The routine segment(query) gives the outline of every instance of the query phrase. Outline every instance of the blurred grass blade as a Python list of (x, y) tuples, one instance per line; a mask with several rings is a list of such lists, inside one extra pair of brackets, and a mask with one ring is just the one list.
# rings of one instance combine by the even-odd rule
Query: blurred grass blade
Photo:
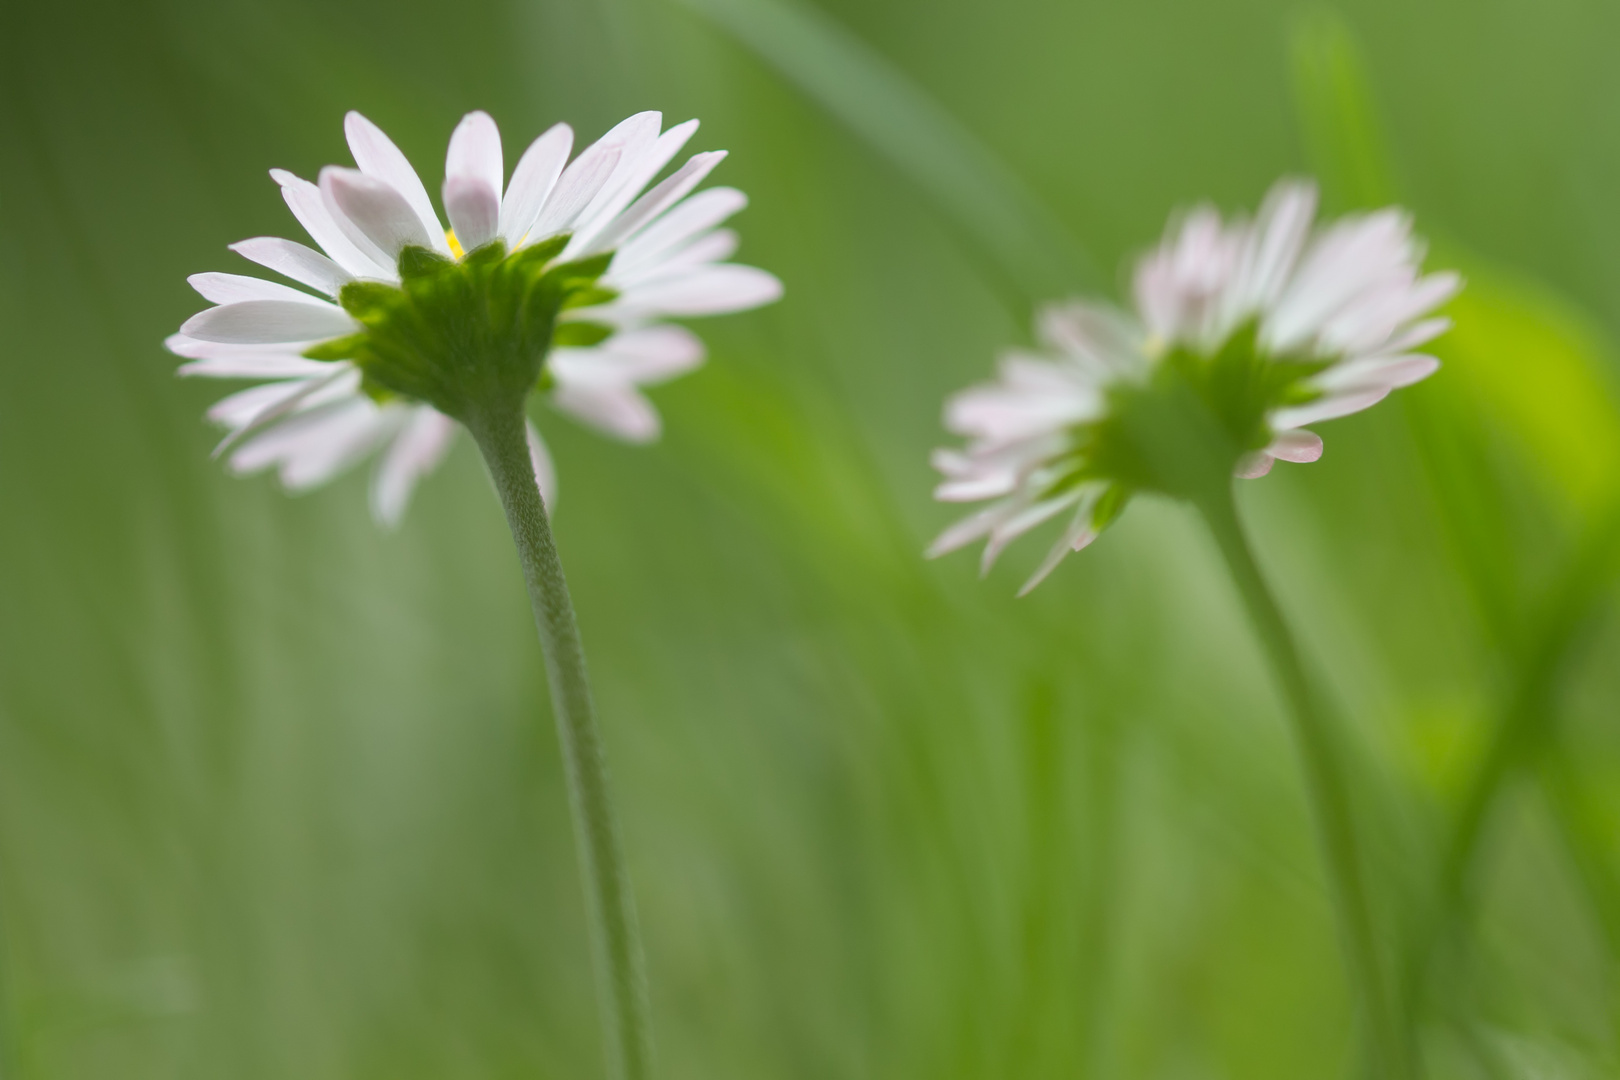
[(931, 198), (938, 209), (980, 256), (990, 259), (999, 274), (1033, 302), (1097, 286), (1095, 265), (1055, 218), (993, 152), (892, 63), (821, 12), (788, 0), (679, 0), (728, 32), (883, 156)]
[(1291, 51), (1295, 98), (1308, 155), (1319, 174), (1327, 201), (1344, 209), (1371, 208), (1394, 202), (1396, 186), (1354, 34), (1335, 11), (1320, 9), (1306, 13), (1294, 26)]

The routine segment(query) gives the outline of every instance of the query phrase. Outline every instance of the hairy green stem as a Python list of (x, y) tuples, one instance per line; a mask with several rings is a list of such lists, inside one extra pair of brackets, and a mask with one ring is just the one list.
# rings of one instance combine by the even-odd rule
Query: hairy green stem
[(554, 711), (568, 783), (599, 986), (609, 1077), (613, 1080), (645, 1080), (651, 1073), (651, 1050), (644, 964), (633, 900), (611, 796), (603, 743), (595, 718), (579, 631), (543, 501), (533, 473), (522, 412), (514, 408), (470, 416), (466, 422), (488, 465), (518, 551), (544, 653)]
[(1312, 687), (1291, 632), (1257, 564), (1238, 518), (1229, 485), (1224, 484), (1195, 503), (1215, 538), (1281, 690), (1292, 719), (1326, 865), (1327, 877), (1345, 956), (1348, 977), (1361, 1014), (1368, 1075), (1376, 1080), (1403, 1080), (1412, 1075), (1405, 1043), (1385, 990), (1370, 901), (1361, 863), (1347, 780), (1328, 714)]

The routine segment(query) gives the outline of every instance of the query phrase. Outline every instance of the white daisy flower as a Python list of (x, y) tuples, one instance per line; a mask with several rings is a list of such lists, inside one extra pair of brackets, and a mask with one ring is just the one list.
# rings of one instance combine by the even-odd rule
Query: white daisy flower
[[(690, 193), (726, 154), (700, 153), (649, 188), (697, 129), (696, 120), (662, 131), (659, 112), (632, 115), (569, 162), (574, 133), (559, 123), (530, 144), (507, 181), (496, 123), (482, 111), (463, 118), (449, 144), (441, 199), (451, 228), (445, 231), (421, 180), (404, 155), (372, 122), (351, 111), (344, 124), (357, 169), (327, 166), (314, 184), (281, 170), (271, 171), (290, 209), (320, 249), (266, 236), (231, 245), (232, 250), (312, 291), (233, 273), (196, 274), (189, 281), (213, 306), (188, 320), (166, 345), (186, 360), (181, 375), (261, 381), (213, 406), (208, 416), (229, 431), (219, 450), (239, 474), (275, 468), (290, 491), (314, 488), (378, 450), (370, 503), (379, 523), (397, 524), (418, 479), (442, 459), (455, 432), (456, 399), (441, 367), (473, 346), (509, 356), (514, 371), (543, 362), (539, 377), (554, 406), (611, 435), (638, 442), (658, 436), (659, 416), (639, 388), (683, 374), (701, 363), (705, 350), (696, 335), (663, 319), (740, 311), (777, 300), (782, 286), (766, 271), (724, 262), (737, 248), (736, 234), (719, 226), (747, 204), (744, 194), (728, 187)], [(555, 500), (555, 476), (543, 442), (530, 424), (530, 454), (548, 506)]]
[(1457, 292), (1461, 279), (1454, 273), (1419, 274), (1424, 245), (1412, 235), (1409, 216), (1393, 208), (1312, 227), (1317, 193), (1310, 183), (1284, 180), (1272, 188), (1255, 220), (1224, 221), (1214, 209), (1202, 206), (1174, 221), (1160, 246), (1139, 261), (1134, 276), (1134, 313), (1080, 301), (1046, 308), (1037, 320), (1041, 350), (1004, 354), (996, 381), (960, 392), (947, 403), (945, 426), (970, 441), (962, 450), (937, 450), (932, 461), (945, 478), (934, 493), (940, 501), (993, 502), (945, 531), (928, 551), (934, 557), (985, 537), (984, 572), (1013, 539), (1056, 515), (1070, 514), (1063, 534), (1019, 595), (1029, 592), (1070, 552), (1088, 545), (1139, 489), (1187, 497), (1212, 475), (1265, 476), (1275, 461), (1312, 462), (1320, 457), (1323, 443), (1305, 426), (1360, 411), (1437, 370), (1436, 359), (1412, 351), (1448, 328), (1448, 319), (1425, 317)]

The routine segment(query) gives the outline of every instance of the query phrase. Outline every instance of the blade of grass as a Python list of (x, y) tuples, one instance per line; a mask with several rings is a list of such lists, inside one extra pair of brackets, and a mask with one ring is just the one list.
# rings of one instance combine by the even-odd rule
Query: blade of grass
[(929, 197), (960, 239), (1027, 303), (1095, 286), (1100, 279), (1092, 259), (995, 153), (894, 64), (823, 13), (789, 0), (678, 0), (735, 38), (884, 158)]

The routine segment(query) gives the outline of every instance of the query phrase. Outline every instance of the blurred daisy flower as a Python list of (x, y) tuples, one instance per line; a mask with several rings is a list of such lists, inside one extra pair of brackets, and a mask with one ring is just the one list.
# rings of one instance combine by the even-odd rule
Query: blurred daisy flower
[[(702, 362), (703, 345), (690, 331), (662, 319), (742, 311), (778, 299), (782, 286), (766, 271), (725, 262), (737, 248), (737, 235), (719, 226), (748, 201), (739, 190), (716, 187), (692, 194), (725, 152), (699, 153), (649, 188), (699, 126), (692, 120), (662, 132), (659, 112), (632, 115), (569, 162), (574, 132), (560, 123), (532, 142), (507, 180), (495, 121), (482, 111), (466, 115), (450, 138), (441, 198), (451, 229), (444, 230), (422, 181), (401, 151), (371, 122), (351, 111), (344, 124), (357, 169), (327, 166), (314, 184), (281, 170), (271, 171), (290, 209), (320, 250), (286, 239), (261, 237), (230, 245), (235, 252), (303, 287), (228, 273), (203, 273), (188, 280), (212, 306), (188, 320), (166, 345), (186, 360), (180, 374), (260, 382), (215, 404), (208, 416), (229, 431), (219, 450), (239, 474), (275, 468), (290, 491), (318, 486), (369, 455), (379, 453), (371, 488), (372, 513), (385, 526), (399, 522), (417, 480), (443, 458), (477, 381), (523, 380), (519, 394), (538, 384), (555, 407), (610, 435), (637, 443), (658, 437), (660, 418), (640, 388), (680, 375)], [(548, 506), (557, 486), (545, 446), (529, 424), (531, 460)]]
[(1424, 249), (1405, 213), (1391, 208), (1313, 226), (1317, 193), (1309, 183), (1284, 179), (1270, 191), (1257, 218), (1224, 221), (1215, 209), (1202, 206), (1173, 221), (1161, 245), (1140, 260), (1133, 275), (1134, 312), (1082, 301), (1050, 306), (1038, 316), (1039, 350), (1004, 353), (995, 381), (967, 389), (946, 403), (945, 426), (968, 440), (965, 448), (936, 450), (932, 461), (944, 477), (935, 497), (947, 502), (992, 502), (945, 531), (928, 550), (935, 557), (984, 537), (984, 572), (1011, 541), (1048, 519), (1067, 514), (1065, 530), (1019, 595), (1043, 581), (1068, 552), (1084, 548), (1114, 519), (1134, 492), (1147, 490), (1195, 500), (1232, 477), (1263, 477), (1277, 460), (1308, 463), (1321, 457), (1322, 441), (1308, 426), (1362, 410), (1437, 370), (1437, 360), (1413, 351), (1450, 326), (1429, 314), (1461, 287), (1456, 273), (1420, 274)]

